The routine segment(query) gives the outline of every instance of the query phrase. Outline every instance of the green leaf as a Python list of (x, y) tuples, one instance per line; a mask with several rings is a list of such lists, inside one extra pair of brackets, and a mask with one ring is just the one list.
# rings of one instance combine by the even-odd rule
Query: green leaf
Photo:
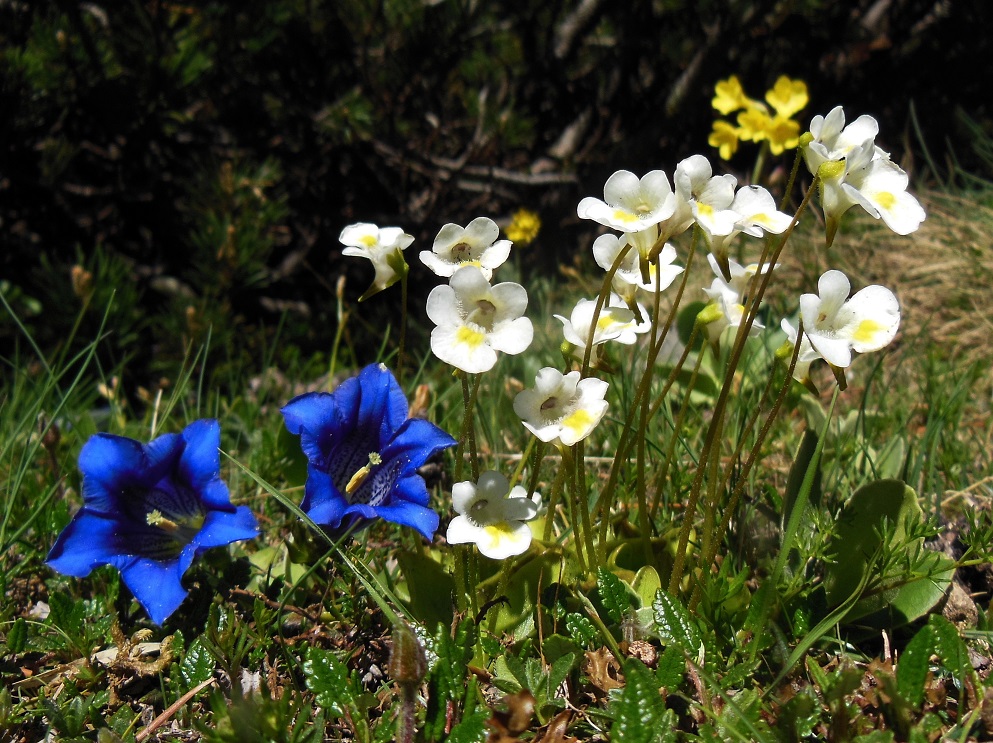
[(27, 635), (27, 623), (23, 617), (18, 617), (13, 623), (7, 635), (6, 642), (8, 652), (13, 655), (17, 655), (23, 651), (26, 645)]
[(620, 624), (631, 605), (628, 588), (616, 575), (601, 567), (597, 573), (597, 586), (601, 602), (607, 611), (608, 615), (613, 622)]
[(459, 723), (453, 727), (449, 736), (445, 739), (446, 743), (482, 743), (486, 740), (487, 734), (486, 722), (490, 717), (492, 713), (487, 709), (477, 711), (465, 718)]
[(657, 591), (662, 587), (661, 580), (657, 571), (653, 566), (644, 566), (638, 570), (632, 585), (632, 587), (639, 600), (640, 607), (650, 607)]
[(192, 688), (205, 681), (213, 675), (215, 667), (215, 660), (205, 643), (202, 636), (195, 639), (185, 654), (179, 666), (179, 673), (187, 689)]
[(448, 707), (449, 702), (460, 708), (469, 688), (466, 679), (468, 672), (468, 664), (474, 654), (478, 634), (474, 619), (466, 617), (456, 626), (453, 634), (448, 625), (438, 625), (434, 637), (433, 649), (439, 658), (431, 669), (429, 677), (429, 691), (425, 727), (425, 737), (430, 740), (440, 739), (448, 719), (449, 712)]
[(624, 663), (626, 683), (612, 708), (614, 715), (614, 723), (611, 729), (611, 739), (628, 743), (655, 743), (660, 740), (661, 732), (671, 726), (665, 726), (667, 712), (659, 694), (659, 687), (650, 671), (639, 660), (631, 658)]
[(428, 555), (417, 552), (402, 551), (397, 556), (399, 566), (406, 583), (410, 597), (410, 609), (415, 618), (429, 626), (437, 624), (451, 625), (453, 616), (452, 610), (455, 585), (453, 578), (443, 566)]
[(576, 657), (581, 656), (584, 648), (570, 638), (557, 634), (552, 634), (544, 639), (541, 646), (542, 653), (546, 660), (553, 663), (560, 658), (570, 654)]
[(340, 717), (345, 715), (345, 711), (354, 701), (354, 695), (350, 684), (347, 666), (343, 663), (331, 652), (311, 647), (303, 665), (303, 669), (308, 689), (315, 694), (317, 704), (332, 714)]
[(68, 593), (63, 591), (50, 592), (49, 599), (50, 612), (49, 620), (53, 626), (58, 627), (74, 640), (81, 639), (85, 614), (85, 608), (82, 601), (74, 601)]
[[(912, 621), (928, 613), (944, 596), (954, 573), (954, 562), (940, 553), (926, 551), (921, 537), (909, 537), (906, 530), (924, 519), (914, 491), (900, 480), (879, 480), (857, 490), (843, 510), (827, 552), (825, 583), (828, 606), (834, 606), (862, 582), (866, 583), (866, 591), (846, 617), (847, 621), (860, 620), (860, 624), (879, 626), (898, 626)], [(878, 563), (879, 556), (889, 554), (889, 567), (881, 569)]]
[(546, 700), (554, 699), (558, 689), (569, 674), (576, 662), (578, 656), (573, 654), (567, 654), (555, 660), (550, 669), (546, 681)]
[(653, 608), (656, 627), (662, 641), (666, 644), (676, 643), (688, 652), (694, 653), (698, 650), (700, 643), (699, 631), (688, 611), (678, 598), (673, 597), (661, 588), (656, 594), (653, 604)]
[(932, 628), (935, 638), (935, 651), (940, 658), (944, 667), (953, 675), (960, 688), (964, 686), (967, 669), (971, 667), (968, 650), (956, 627), (949, 621), (939, 614), (934, 614), (929, 617), (928, 626)]
[(907, 645), (900, 656), (896, 671), (897, 688), (900, 695), (910, 704), (915, 707), (920, 704), (923, 698), (929, 667), (929, 659), (935, 648), (936, 642), (935, 634), (931, 625), (924, 625)]
[(577, 613), (568, 613), (565, 618), (565, 625), (571, 639), (584, 647), (588, 647), (592, 646), (599, 633), (592, 621), (587, 617)]
[(669, 645), (663, 652), (659, 659), (656, 674), (656, 678), (660, 688), (664, 688), (671, 693), (680, 687), (684, 679), (686, 666), (685, 652), (679, 645)]

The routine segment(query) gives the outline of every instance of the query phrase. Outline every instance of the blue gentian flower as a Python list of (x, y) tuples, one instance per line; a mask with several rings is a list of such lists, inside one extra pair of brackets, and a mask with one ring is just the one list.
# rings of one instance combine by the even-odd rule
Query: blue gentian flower
[(146, 445), (125, 437), (101, 433), (91, 437), (83, 447), (79, 457), (84, 505), (59, 537), (48, 556), (47, 563), (60, 573), (83, 578), (100, 565), (112, 565), (119, 569), (124, 582), (155, 624), (162, 624), (188, 595), (180, 580), (195, 558), (205, 550), (258, 536), (257, 522), (247, 506), (235, 507), (230, 503), (228, 487), (220, 477), (220, 428), (217, 420), (200, 420), (189, 425), (181, 434), (164, 434)]
[(288, 431), (301, 436), (301, 446), (309, 461), (305, 495), (301, 507), (315, 523), (328, 527), (332, 532), (358, 525), (363, 521), (379, 518), (414, 528), (430, 541), (439, 524), (439, 515), (428, 507), (429, 497), (426, 485), (417, 471), (434, 453), (457, 444), (451, 436), (426, 420), (408, 417), (407, 400), (392, 373), (383, 364), (373, 364), (364, 368), (359, 375), (344, 382), (331, 393), (309, 393), (294, 398), (282, 410)]

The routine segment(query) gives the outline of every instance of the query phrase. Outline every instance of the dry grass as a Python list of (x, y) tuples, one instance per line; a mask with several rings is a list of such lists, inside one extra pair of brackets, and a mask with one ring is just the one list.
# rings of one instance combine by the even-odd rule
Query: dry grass
[(993, 207), (974, 198), (932, 193), (920, 195), (929, 216), (917, 232), (909, 236), (896, 236), (881, 223), (861, 216), (839, 238), (832, 250), (834, 265), (850, 275), (855, 288), (872, 283), (880, 283), (894, 289), (900, 300), (903, 316), (901, 334), (904, 346), (909, 345), (918, 350), (929, 349), (964, 365), (979, 361), (993, 362)]

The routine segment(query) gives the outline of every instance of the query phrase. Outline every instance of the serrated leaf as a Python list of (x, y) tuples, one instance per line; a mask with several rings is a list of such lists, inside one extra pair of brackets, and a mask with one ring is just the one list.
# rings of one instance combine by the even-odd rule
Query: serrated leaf
[(179, 666), (179, 672), (185, 686), (189, 689), (205, 681), (213, 675), (215, 667), (215, 660), (212, 654), (207, 648), (201, 636), (190, 645)]
[(445, 743), (482, 743), (486, 740), (487, 734), (486, 722), (491, 716), (489, 710), (483, 709), (475, 712), (453, 727), (449, 736), (445, 739)]
[(71, 638), (75, 640), (81, 636), (85, 612), (85, 608), (82, 601), (75, 601), (65, 592), (50, 592), (49, 599), (50, 612), (49, 617), (50, 622), (61, 629)]
[(657, 743), (666, 715), (666, 711), (659, 694), (659, 687), (648, 668), (639, 660), (631, 658), (624, 663), (625, 684), (612, 708), (614, 715), (614, 723), (611, 729), (611, 739), (628, 743)]
[(898, 693), (915, 708), (922, 701), (929, 668), (929, 659), (935, 648), (936, 640), (933, 628), (929, 625), (924, 625), (909, 642), (900, 656), (896, 671), (896, 678)]
[(346, 708), (354, 703), (354, 695), (350, 684), (347, 666), (343, 663), (331, 652), (311, 647), (303, 665), (303, 669), (308, 689), (315, 694), (315, 700), (319, 706), (336, 716), (344, 716)]
[(653, 604), (653, 610), (656, 628), (663, 642), (667, 644), (675, 643), (681, 646), (688, 652), (694, 653), (698, 650), (700, 643), (699, 631), (688, 611), (678, 598), (672, 597), (664, 590), (660, 589), (656, 594)]
[(598, 631), (592, 621), (588, 618), (577, 613), (569, 613), (565, 619), (565, 624), (569, 637), (581, 646), (586, 647), (592, 646), (598, 635)]
[(656, 676), (659, 687), (664, 688), (669, 692), (673, 692), (681, 686), (684, 679), (686, 666), (685, 657), (685, 652), (679, 645), (669, 645), (659, 658)]
[(601, 566), (597, 573), (597, 586), (601, 602), (606, 610), (610, 619), (616, 623), (620, 623), (630, 607), (630, 602), (627, 586), (615, 575)]

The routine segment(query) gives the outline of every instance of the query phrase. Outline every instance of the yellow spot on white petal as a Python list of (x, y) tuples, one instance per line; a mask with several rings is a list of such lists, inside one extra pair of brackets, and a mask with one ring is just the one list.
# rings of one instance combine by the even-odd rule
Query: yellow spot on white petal
[(377, 237), (371, 234), (367, 234), (359, 237), (359, 242), (363, 244), (365, 247), (370, 248), (374, 247), (377, 243)]
[(713, 215), (714, 211), (713, 207), (707, 204), (697, 202), (697, 209), (699, 214), (705, 216), (709, 216)]
[(519, 548), (508, 550), (506, 545), (521, 545), (520, 538), (515, 538), (514, 529), (515, 525), (507, 521), (500, 521), (483, 527), (483, 531), (485, 536), (485, 545), (487, 552), (506, 552), (509, 554), (518, 554), (524, 550)]
[(638, 216), (626, 210), (619, 209), (615, 209), (613, 215), (615, 220), (626, 223), (633, 223), (638, 221)]
[(562, 425), (574, 432), (577, 436), (587, 431), (594, 424), (594, 418), (587, 410), (580, 408), (564, 418), (562, 421)]
[(878, 192), (875, 196), (876, 201), (883, 210), (890, 210), (896, 204), (896, 198), (892, 192)]
[(872, 342), (880, 332), (885, 331), (886, 327), (877, 321), (870, 319), (864, 319), (859, 324), (853, 334), (852, 339), (856, 342), (862, 344), (867, 344)]
[(456, 339), (458, 343), (466, 345), (473, 349), (477, 348), (485, 342), (485, 334), (466, 325), (462, 325), (458, 330), (456, 334)]

